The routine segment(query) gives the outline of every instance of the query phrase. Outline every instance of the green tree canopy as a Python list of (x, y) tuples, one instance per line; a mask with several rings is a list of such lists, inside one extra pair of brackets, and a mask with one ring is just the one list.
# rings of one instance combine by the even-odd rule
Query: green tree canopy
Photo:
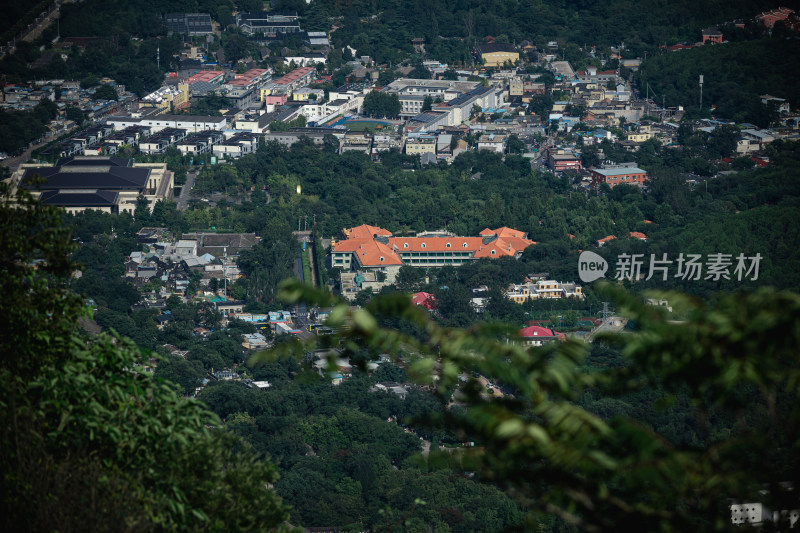
[(222, 530), (265, 529), (279, 527), (288, 514), (267, 484), (277, 480), (273, 465), (256, 459), (201, 403), (183, 397), (172, 385), (163, 384), (136, 370), (143, 353), (129, 341), (105, 335), (89, 338), (79, 333), (78, 319), (82, 314), (82, 300), (64, 283), (76, 267), (69, 233), (60, 223), (58, 211), (31, 200), (24, 192), (12, 198), (4, 185), (0, 213), (0, 238), (4, 251), (0, 287), (8, 292), (0, 307), (5, 326), (0, 334), (0, 374), (4, 383), (0, 397), (0, 464), (4, 473), (0, 487), (0, 524), (4, 531), (91, 529), (95, 531)]
[[(683, 319), (676, 323), (662, 308), (644, 305), (643, 298), (608, 288), (608, 297), (618, 302), (618, 313), (631, 318), (634, 328), (621, 334), (605, 334), (602, 341), (619, 350), (624, 363), (602, 372), (586, 372), (587, 345), (573, 339), (544, 348), (525, 348), (513, 328), (484, 325), (465, 330), (440, 327), (402, 295), (377, 297), (364, 309), (347, 313), (343, 305), (330, 314), (329, 325), (343, 328), (344, 347), (358, 346), (360, 351), (393, 354), (406, 365), (409, 377), (434, 389), (445, 406), (456, 396), (466, 409), (449, 409), (441, 420), (477, 447), (460, 455), (461, 469), (477, 472), (481, 479), (501, 484), (531, 511), (534, 522), (553, 515), (586, 531), (620, 531), (647, 522), (655, 530), (727, 530), (730, 526), (729, 498), (762, 502), (772, 509), (793, 509), (798, 500), (784, 482), (797, 483), (800, 410), (796, 384), (800, 376), (798, 356), (800, 296), (765, 288), (752, 293), (720, 294), (713, 304), (704, 304), (676, 293), (653, 295), (667, 299)], [(659, 403), (686, 402), (685, 415), (696, 422), (698, 434), (687, 444), (665, 431), (661, 434), (617, 407), (627, 394), (657, 394)], [(284, 297), (330, 304), (330, 297), (296, 286), (286, 286)], [(585, 394), (598, 391), (608, 399), (604, 417), (580, 406)], [(489, 396), (474, 376), (483, 376), (505, 392), (502, 398)], [(399, 319), (384, 327), (386, 315)]]

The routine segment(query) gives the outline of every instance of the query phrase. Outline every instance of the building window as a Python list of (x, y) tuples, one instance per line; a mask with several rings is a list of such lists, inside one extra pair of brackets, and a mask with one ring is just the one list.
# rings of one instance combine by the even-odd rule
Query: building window
[(421, 244), (421, 248), (426, 248), (426, 244), (424, 242)]
[(491, 250), (491, 254), (494, 255), (496, 254), (496, 251), (495, 250)]
[(383, 262), (384, 261), (384, 257), (381, 256), (380, 258), (380, 262)]
[(464, 248), (467, 248), (468, 246), (468, 245), (466, 242), (462, 244), (463, 249)]
[(451, 247), (450, 243), (446, 243), (446, 248), (450, 248)]
[(406, 248), (410, 247), (409, 246), (408, 243), (404, 243), (403, 247)]

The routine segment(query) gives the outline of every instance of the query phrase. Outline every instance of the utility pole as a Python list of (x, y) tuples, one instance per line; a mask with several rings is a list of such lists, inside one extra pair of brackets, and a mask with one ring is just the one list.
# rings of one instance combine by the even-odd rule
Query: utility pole
[(610, 302), (602, 302), (603, 303), (602, 318), (603, 322), (605, 323), (610, 316), (609, 303)]
[(157, 67), (160, 72), (160, 44), (157, 48)]
[(705, 77), (701, 74), (699, 77), (700, 98), (700, 111), (702, 112), (703, 89), (704, 78)]

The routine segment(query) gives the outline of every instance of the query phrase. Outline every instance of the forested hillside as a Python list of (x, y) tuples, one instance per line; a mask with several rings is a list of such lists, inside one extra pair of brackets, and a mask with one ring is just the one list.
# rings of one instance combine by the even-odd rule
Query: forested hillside
[[(343, 15), (342, 27), (333, 34), (333, 42), (339, 46), (350, 44), (361, 54), (369, 55), (381, 63), (391, 61), (396, 63), (403, 53), (411, 53), (411, 38), (424, 37), (430, 46), (428, 51), (438, 59), (452, 63), (469, 60), (464, 55), (470, 46), (490, 35), (502, 42), (518, 42), (527, 39), (541, 46), (552, 39), (581, 46), (597, 45), (603, 48), (624, 42), (632, 58), (642, 54), (643, 47), (698, 40), (701, 27), (741, 17), (750, 17), (764, 9), (783, 4), (770, 2), (704, 0), (698, 3), (684, 0), (676, 2), (615, 0), (610, 2), (573, 2), (526, 0), (494, 2), (486, 0), (432, 1), (364, 0), (351, 2), (314, 3), (305, 7), (302, 2), (284, 1), (277, 4), (298, 8), (309, 20), (322, 21), (327, 16)], [(450, 40), (466, 39), (466, 48)]]
[(699, 107), (700, 93), (698, 83), (700, 74), (704, 75), (703, 98), (703, 107), (716, 106), (715, 116), (739, 122), (748, 122), (767, 128), (774, 119), (775, 111), (770, 112), (761, 102), (759, 95), (768, 94), (789, 100), (792, 106), (800, 105), (800, 74), (795, 66), (800, 63), (800, 47), (795, 40), (781, 38), (739, 42), (731, 42), (716, 46), (705, 46), (678, 52), (665, 52), (650, 56), (636, 75), (639, 85), (643, 90), (648, 84), (657, 102), (672, 107), (679, 105)]

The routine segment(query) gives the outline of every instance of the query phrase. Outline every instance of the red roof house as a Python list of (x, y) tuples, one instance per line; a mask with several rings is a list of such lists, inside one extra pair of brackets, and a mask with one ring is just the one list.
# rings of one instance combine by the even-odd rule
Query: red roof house
[(434, 309), (436, 305), (436, 301), (435, 297), (431, 294), (426, 292), (418, 292), (413, 294), (411, 298), (413, 305), (424, 308), (430, 311)]
[(554, 330), (539, 326), (529, 326), (519, 331), (519, 335), (523, 340), (523, 344), (527, 346), (540, 346), (549, 342), (553, 342), (565, 339), (565, 335)]

